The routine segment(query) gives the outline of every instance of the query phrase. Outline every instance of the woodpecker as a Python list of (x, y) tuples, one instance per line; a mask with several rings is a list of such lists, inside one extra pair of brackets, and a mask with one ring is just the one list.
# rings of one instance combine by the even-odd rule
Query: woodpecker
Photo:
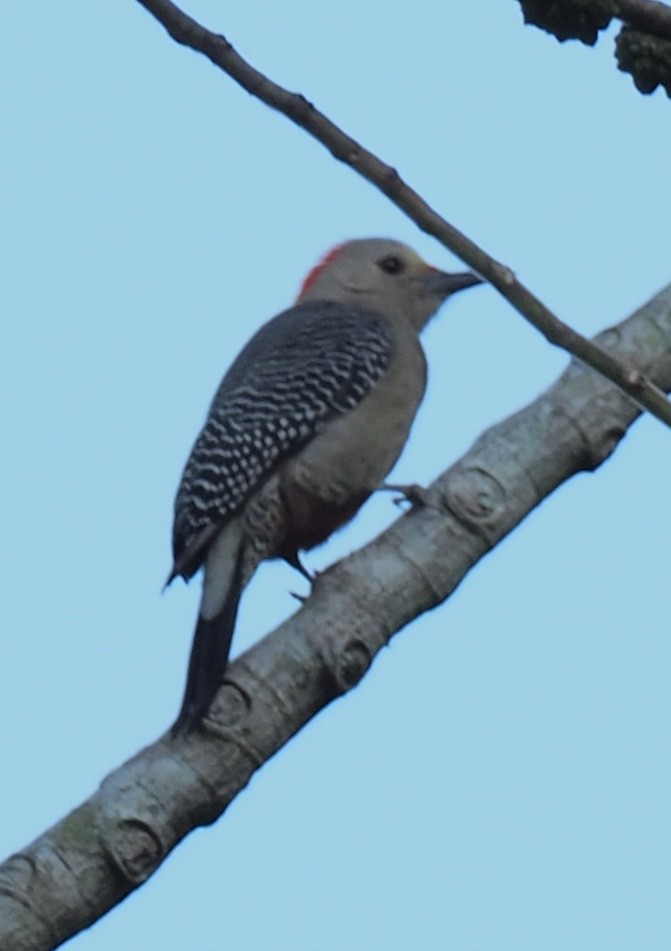
[(332, 249), (306, 276), (295, 305), (272, 318), (248, 342), (223, 378), (186, 464), (175, 500), (173, 536), (174, 563), (167, 584), (179, 575), (187, 580), (204, 566), (202, 597), (192, 645), (183, 704), (171, 732), (175, 735), (193, 730), (204, 717), (224, 677), (241, 593), (262, 560), (281, 558), (304, 573), (298, 552), (314, 548), (351, 519), (382, 482), (401, 454), (426, 387), (427, 367), (418, 334), (449, 295), (482, 282), (473, 273), (446, 273), (429, 266), (410, 248), (394, 240), (375, 238), (349, 241)]

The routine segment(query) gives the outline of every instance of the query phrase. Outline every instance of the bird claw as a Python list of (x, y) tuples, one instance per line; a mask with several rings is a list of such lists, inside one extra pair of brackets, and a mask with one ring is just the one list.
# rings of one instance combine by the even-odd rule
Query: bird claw
[(307, 581), (310, 587), (310, 592), (306, 595), (302, 595), (295, 592), (289, 592), (291, 596), (303, 604), (308, 600), (312, 593), (315, 584), (321, 572), (310, 572), (301, 562), (297, 552), (289, 556), (285, 556), (285, 561), (302, 575)]
[(399, 497), (392, 500), (397, 507), (402, 507), (404, 503), (408, 502), (412, 508), (422, 508), (430, 506), (429, 492), (426, 488), (418, 484), (392, 484), (384, 483), (380, 486), (380, 490), (399, 493)]
[(294, 553), (284, 556), (284, 560), (307, 580), (311, 587), (314, 585), (318, 573), (311, 573), (302, 563), (296, 551)]

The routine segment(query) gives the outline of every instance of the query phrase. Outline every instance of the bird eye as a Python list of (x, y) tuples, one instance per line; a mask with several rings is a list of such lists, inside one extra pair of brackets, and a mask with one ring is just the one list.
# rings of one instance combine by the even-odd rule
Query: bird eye
[(404, 269), (405, 265), (403, 261), (398, 257), (394, 255), (390, 255), (383, 258), (378, 262), (378, 266), (387, 274), (394, 275), (401, 273)]

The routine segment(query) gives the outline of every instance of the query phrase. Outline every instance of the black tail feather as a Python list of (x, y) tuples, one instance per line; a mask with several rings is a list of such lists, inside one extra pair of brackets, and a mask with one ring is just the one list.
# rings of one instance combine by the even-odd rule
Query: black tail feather
[(202, 721), (223, 681), (227, 665), (242, 588), (241, 581), (241, 556), (240, 552), (225, 603), (219, 613), (213, 619), (206, 619), (199, 615), (194, 633), (184, 695), (180, 712), (171, 729), (172, 737), (192, 731)]

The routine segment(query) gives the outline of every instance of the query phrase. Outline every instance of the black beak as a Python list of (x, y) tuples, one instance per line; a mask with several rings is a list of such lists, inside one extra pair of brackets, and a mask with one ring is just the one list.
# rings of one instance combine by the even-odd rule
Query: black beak
[(483, 283), (482, 279), (472, 272), (450, 273), (432, 269), (428, 275), (426, 281), (426, 287), (429, 293), (434, 294), (444, 299), (457, 292)]

